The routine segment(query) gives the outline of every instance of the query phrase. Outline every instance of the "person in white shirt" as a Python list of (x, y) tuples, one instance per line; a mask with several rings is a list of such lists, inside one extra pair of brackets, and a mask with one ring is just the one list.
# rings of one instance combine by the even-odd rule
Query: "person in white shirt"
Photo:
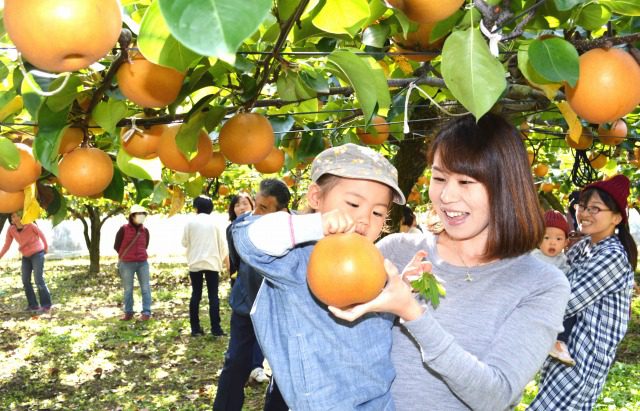
[(218, 287), (219, 281), (219, 274), (224, 266), (224, 262), (228, 255), (228, 249), (225, 234), (210, 215), (213, 209), (213, 204), (210, 198), (201, 195), (193, 200), (193, 206), (197, 213), (191, 217), (185, 226), (182, 240), (182, 244), (186, 249), (186, 253), (192, 290), (189, 307), (191, 331), (192, 336), (204, 335), (204, 330), (200, 327), (199, 314), (199, 306), (202, 295), (203, 281), (206, 280), (209, 305), (209, 313), (212, 336), (221, 336), (225, 335), (220, 323)]

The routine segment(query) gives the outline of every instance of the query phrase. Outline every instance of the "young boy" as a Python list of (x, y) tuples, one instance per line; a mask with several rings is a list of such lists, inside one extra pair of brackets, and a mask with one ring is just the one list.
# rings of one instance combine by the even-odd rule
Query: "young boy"
[(311, 173), (312, 184), (308, 188), (307, 203), (314, 213), (301, 215), (278, 212), (234, 225), (233, 236), (236, 248), (242, 259), (261, 273), (265, 278), (252, 310), (251, 315), (258, 340), (273, 370), (273, 376), (289, 408), (295, 410), (363, 410), (388, 411), (395, 410), (390, 393), (390, 387), (395, 375), (390, 356), (392, 337), (393, 316), (386, 314), (371, 314), (354, 323), (348, 323), (335, 318), (324, 304), (315, 299), (309, 290), (306, 278), (309, 257), (316, 241), (327, 235), (343, 232), (356, 232), (373, 241), (381, 234), (392, 201), (401, 205), (406, 201), (397, 183), (397, 171), (381, 154), (368, 148), (352, 144), (346, 144), (323, 151), (313, 161)]
[[(562, 213), (554, 210), (547, 210), (544, 215), (545, 227), (545, 233), (542, 241), (538, 249), (534, 250), (532, 254), (543, 260), (555, 266), (567, 274), (570, 268), (564, 250), (568, 246), (569, 240), (568, 236), (570, 231), (568, 222)], [(575, 322), (575, 318), (571, 317), (566, 319), (563, 324), (564, 330), (559, 336), (549, 355), (553, 358), (567, 365), (572, 366), (576, 364), (568, 351), (566, 344), (572, 327)]]

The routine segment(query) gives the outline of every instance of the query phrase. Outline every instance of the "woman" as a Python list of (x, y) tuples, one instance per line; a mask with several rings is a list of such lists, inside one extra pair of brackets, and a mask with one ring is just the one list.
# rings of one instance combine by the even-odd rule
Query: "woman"
[[(249, 193), (241, 192), (231, 198), (228, 209), (229, 221), (232, 223), (242, 214), (253, 211), (255, 207), (254, 201)], [(254, 339), (252, 354), (252, 364), (249, 379), (258, 383), (265, 383), (269, 382), (269, 378), (265, 372), (263, 366), (264, 360), (264, 356), (258, 342)], [(240, 259), (233, 245), (233, 241), (231, 231), (232, 224), (229, 224), (226, 232), (227, 242), (229, 245), (229, 255), (228, 266), (233, 288), (237, 276), (238, 266)], [(232, 293), (232, 299), (238, 296), (236, 293)]]
[(213, 336), (217, 337), (225, 335), (221, 325), (218, 294), (219, 274), (222, 270), (228, 254), (227, 243), (221, 230), (210, 215), (213, 210), (213, 203), (209, 197), (201, 195), (194, 199), (193, 204), (196, 214), (191, 216), (185, 225), (181, 244), (186, 248), (187, 259), (192, 292), (189, 307), (189, 312), (191, 335), (195, 337), (205, 334), (200, 322), (199, 307), (202, 296), (203, 284), (206, 281), (209, 310), (210, 329)]
[[(5, 244), (0, 253), (0, 259), (5, 255), (14, 239), (15, 239), (19, 246), (19, 250), (22, 255), (22, 264), (21, 269), (22, 277), (22, 281), (28, 304), (27, 311), (42, 312), (48, 312), (52, 305), (50, 293), (44, 279), (43, 271), (44, 265), (44, 257), (48, 249), (48, 245), (45, 236), (35, 223), (23, 225), (21, 221), (21, 217), (15, 213), (11, 213), (11, 225), (7, 231)], [(40, 303), (38, 303), (32, 284), (32, 272), (37, 286)]]
[(430, 266), (413, 257), (421, 249), (432, 264), (432, 272), (442, 280), (447, 293), (435, 308), (422, 298), (414, 298), (411, 288), (402, 278), (392, 273), (383, 292), (371, 302), (346, 310), (331, 309), (340, 318), (352, 320), (369, 311), (388, 311), (401, 317), (394, 329), (392, 356), (397, 375), (391, 388), (397, 410), (506, 410), (517, 406), (523, 390), (542, 364), (562, 325), (562, 318), (569, 292), (568, 282), (562, 271), (529, 255), (542, 239), (544, 225), (524, 147), (515, 128), (497, 115), (488, 114), (477, 121), (469, 115), (449, 122), (431, 144), (428, 160), (432, 167), (429, 195), (444, 230), (438, 234), (413, 235), (393, 234), (379, 241), (379, 249), (397, 267), (406, 267), (404, 277), (410, 280)]
[(151, 320), (151, 306), (152, 302), (147, 248), (150, 240), (149, 230), (143, 225), (148, 213), (144, 207), (136, 204), (130, 208), (127, 224), (122, 225), (116, 235), (113, 248), (117, 251), (119, 257), (118, 268), (122, 281), (124, 292), (124, 313), (120, 320), (127, 321), (133, 319), (134, 315), (133, 307), (134, 303), (133, 291), (134, 285), (134, 275), (137, 275), (142, 297), (142, 310), (139, 319), (143, 321)]
[(539, 393), (529, 408), (531, 410), (591, 410), (603, 388), (609, 370), (615, 358), (617, 347), (626, 332), (630, 314), (630, 303), (637, 257), (637, 247), (629, 231), (627, 213), (627, 200), (630, 184), (627, 177), (619, 175), (608, 180), (596, 182), (586, 187), (581, 193), (576, 209), (576, 216), (582, 233), (588, 235), (570, 248), (567, 255), (571, 268), (567, 275), (571, 284), (571, 293), (565, 314), (566, 318), (575, 317), (575, 322), (568, 335), (568, 348), (576, 363), (573, 368), (550, 360), (545, 363), (541, 377)]

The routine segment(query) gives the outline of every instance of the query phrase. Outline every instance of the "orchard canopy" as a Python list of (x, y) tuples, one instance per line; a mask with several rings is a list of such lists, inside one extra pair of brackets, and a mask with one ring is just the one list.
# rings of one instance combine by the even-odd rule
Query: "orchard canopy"
[[(564, 207), (567, 193), (619, 172), (638, 182), (640, 104), (640, 0), (249, 0), (0, 0), (3, 8), (0, 43), (0, 214), (23, 209), (27, 221), (46, 215), (56, 223), (65, 218), (75, 201), (124, 207), (133, 201), (171, 214), (180, 211), (186, 199), (204, 193), (216, 199), (218, 208), (224, 208), (224, 195), (251, 188), (265, 175), (284, 178), (298, 200), (306, 189), (309, 162), (325, 147), (352, 142), (369, 145), (389, 156), (400, 172), (400, 185), (415, 208), (427, 202), (425, 152), (436, 131), (450, 117), (470, 112), (477, 118), (490, 111), (506, 116), (518, 127), (529, 150), (533, 176), (546, 207)], [(633, 184), (632, 198), (638, 198), (638, 184)]]

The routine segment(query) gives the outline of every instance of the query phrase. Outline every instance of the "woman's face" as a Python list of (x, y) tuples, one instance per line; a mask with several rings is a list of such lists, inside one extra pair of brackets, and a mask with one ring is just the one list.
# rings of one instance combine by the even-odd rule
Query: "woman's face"
[(437, 213), (440, 218), (447, 233), (452, 239), (460, 241), (474, 239), (479, 239), (486, 242), (488, 237), (488, 228), (490, 217), (489, 195), (485, 185), (466, 175), (449, 172), (441, 162), (440, 155), (436, 152), (432, 167), (432, 175), (429, 190), (429, 196)]
[(238, 202), (234, 205), (234, 211), (237, 217), (247, 212), (252, 210), (252, 206), (248, 198), (244, 197), (240, 197)]
[[(592, 243), (596, 243), (605, 238), (615, 233), (615, 227), (622, 221), (621, 213), (613, 212), (603, 201), (596, 190), (587, 201), (586, 204), (580, 203), (577, 208), (576, 213), (577, 220), (580, 226), (580, 230), (583, 234), (590, 235)], [(597, 210), (597, 213), (592, 213)]]

